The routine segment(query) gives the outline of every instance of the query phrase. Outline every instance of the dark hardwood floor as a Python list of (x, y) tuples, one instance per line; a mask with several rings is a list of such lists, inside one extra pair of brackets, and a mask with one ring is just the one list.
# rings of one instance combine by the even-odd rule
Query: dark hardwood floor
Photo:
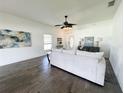
[(90, 82), (82, 78), (76, 76), (50, 65), (46, 57), (44, 56), (45, 57), (37, 58), (33, 59), (17, 63), (12, 64), (5, 66), (0, 67), (0, 93), (122, 93), (116, 78), (114, 74), (110, 64), (108, 60), (107, 61), (107, 67), (105, 81), (105, 86), (103, 87), (96, 84)]

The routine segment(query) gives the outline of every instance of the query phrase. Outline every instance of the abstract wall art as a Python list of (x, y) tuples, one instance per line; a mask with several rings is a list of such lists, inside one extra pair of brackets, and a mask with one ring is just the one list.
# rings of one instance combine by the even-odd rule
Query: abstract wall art
[(12, 48), (27, 47), (31, 47), (32, 43), (31, 42), (31, 34), (28, 32), (19, 31), (15, 31), (7, 29), (0, 29), (0, 49), (8, 48)]

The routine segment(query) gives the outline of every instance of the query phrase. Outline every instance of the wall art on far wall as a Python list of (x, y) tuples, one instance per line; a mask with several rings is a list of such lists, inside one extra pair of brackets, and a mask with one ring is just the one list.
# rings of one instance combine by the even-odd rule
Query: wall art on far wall
[(31, 42), (31, 34), (28, 32), (19, 31), (15, 31), (7, 29), (0, 29), (0, 49), (8, 48), (12, 48), (27, 47), (31, 47), (32, 43)]
[(94, 45), (94, 37), (92, 36), (88, 36), (90, 37), (85, 37), (85, 39), (84, 46), (91, 47), (95, 46)]

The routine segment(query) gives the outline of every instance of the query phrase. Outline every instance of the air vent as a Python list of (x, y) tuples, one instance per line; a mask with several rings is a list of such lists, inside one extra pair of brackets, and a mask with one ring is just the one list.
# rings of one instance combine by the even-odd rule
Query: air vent
[(111, 0), (113, 1), (108, 2), (108, 7), (114, 6), (115, 0)]

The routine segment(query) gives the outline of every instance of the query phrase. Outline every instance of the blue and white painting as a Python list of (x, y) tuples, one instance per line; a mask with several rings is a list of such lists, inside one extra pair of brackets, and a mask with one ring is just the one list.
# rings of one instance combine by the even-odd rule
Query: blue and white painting
[(8, 48), (12, 48), (27, 47), (31, 47), (32, 43), (31, 45), (31, 34), (28, 32), (19, 31), (15, 31), (7, 29), (0, 29), (0, 49)]

